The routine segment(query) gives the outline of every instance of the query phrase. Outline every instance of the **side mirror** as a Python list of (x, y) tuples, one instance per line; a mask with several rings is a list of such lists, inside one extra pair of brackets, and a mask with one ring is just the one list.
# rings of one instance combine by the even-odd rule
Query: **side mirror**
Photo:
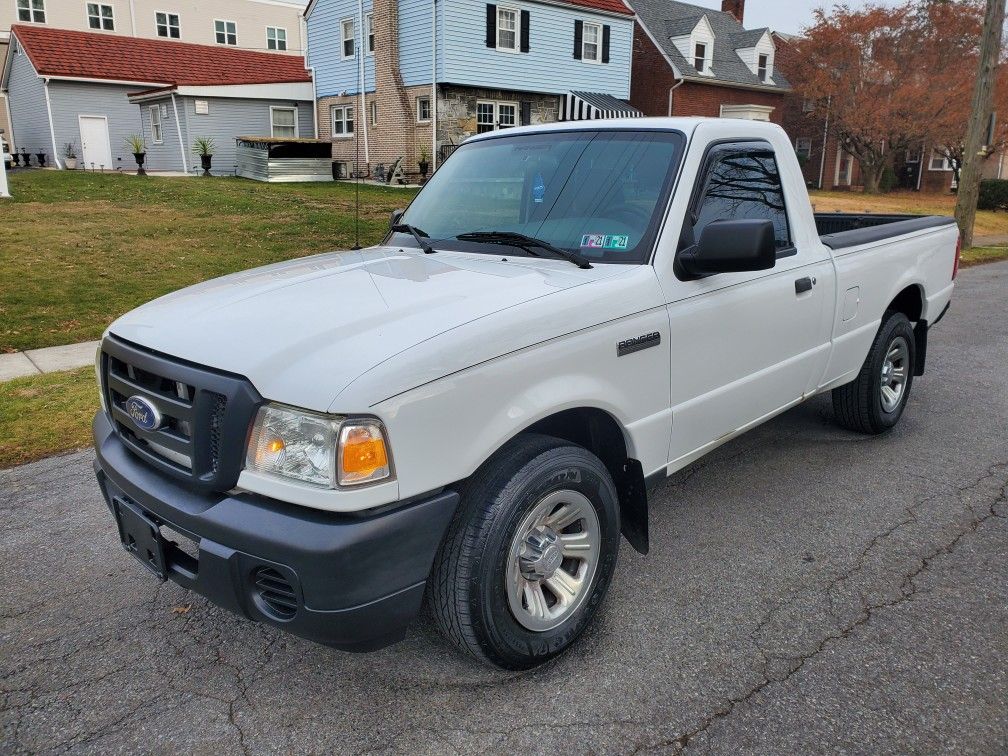
[(702, 276), (720, 273), (765, 270), (773, 268), (776, 262), (776, 248), (773, 222), (769, 220), (753, 219), (716, 220), (705, 226), (697, 244), (681, 251), (677, 259), (683, 271), (692, 276)]
[(390, 217), (390, 228), (398, 224), (405, 211), (402, 209), (396, 209), (391, 212)]

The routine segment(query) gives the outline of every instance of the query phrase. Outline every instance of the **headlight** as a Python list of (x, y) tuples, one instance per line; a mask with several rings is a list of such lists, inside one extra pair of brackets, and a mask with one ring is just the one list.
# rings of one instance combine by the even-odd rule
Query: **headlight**
[(353, 486), (391, 478), (391, 457), (382, 425), (377, 420), (364, 418), (347, 418), (320, 414), (277, 405), (265, 405), (258, 412), (247, 449), (246, 469), (294, 479), (319, 487)]

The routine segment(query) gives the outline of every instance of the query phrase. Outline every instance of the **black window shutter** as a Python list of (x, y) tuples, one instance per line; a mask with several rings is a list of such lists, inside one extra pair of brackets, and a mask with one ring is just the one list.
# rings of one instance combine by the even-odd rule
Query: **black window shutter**
[(529, 52), (530, 16), (530, 12), (527, 10), (521, 10), (521, 26), (520, 49), (521, 52), (525, 53)]
[(492, 48), (496, 48), (497, 44), (496, 40), (497, 34), (496, 24), (497, 18), (497, 8), (495, 4), (486, 4), (486, 46)]
[(578, 60), (582, 59), (583, 22), (580, 20), (575, 20), (574, 37), (574, 46), (573, 57)]
[(610, 25), (604, 25), (602, 29), (602, 48), (601, 63), (609, 63), (610, 57)]
[(525, 126), (531, 124), (531, 107), (532, 103), (529, 101), (522, 101), (520, 104), (520, 125)]

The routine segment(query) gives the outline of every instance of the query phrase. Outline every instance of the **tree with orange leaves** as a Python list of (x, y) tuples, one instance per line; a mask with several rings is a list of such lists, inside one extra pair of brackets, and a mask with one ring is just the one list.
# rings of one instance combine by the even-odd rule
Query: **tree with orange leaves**
[(821, 9), (815, 11), (813, 23), (796, 42), (793, 70), (787, 72), (795, 90), (816, 102), (826, 111), (841, 143), (859, 162), (866, 192), (877, 193), (884, 172), (895, 150), (905, 149), (922, 134), (920, 119), (921, 102), (929, 99), (929, 71), (921, 69), (914, 63), (924, 46), (922, 25), (915, 22), (915, 7), (908, 3), (897, 7), (870, 6), (855, 11), (846, 6), (834, 6), (829, 13)]
[[(966, 133), (971, 114), (971, 94), (976, 76), (979, 51), (979, 41), (984, 15), (984, 3), (979, 0), (967, 2), (929, 2), (922, 7), (917, 19), (922, 37), (928, 43), (921, 55), (922, 64), (930, 73), (931, 86), (926, 98), (921, 104), (921, 121), (924, 141), (947, 160), (952, 168), (957, 185), (965, 158)], [(1002, 66), (998, 72), (994, 93), (995, 113), (1000, 115), (983, 156), (984, 160), (1004, 149), (1008, 141), (1008, 84)]]

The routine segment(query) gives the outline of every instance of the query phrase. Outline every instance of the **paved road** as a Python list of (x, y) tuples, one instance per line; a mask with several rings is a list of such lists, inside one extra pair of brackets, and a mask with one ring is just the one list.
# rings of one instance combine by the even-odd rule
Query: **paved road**
[(1008, 748), (1008, 325), (1008, 263), (964, 271), (953, 311), (934, 333), (928, 375), (918, 382), (902, 426), (886, 438), (866, 439), (835, 428), (824, 399), (811, 401), (683, 471), (660, 488), (653, 505), (652, 555), (645, 559), (625, 548), (604, 614), (575, 650), (545, 668), (516, 676), (473, 666), (419, 626), (404, 643), (373, 655), (344, 655), (238, 619), (169, 584), (157, 587), (120, 548), (90, 474), (90, 452), (53, 459), (0, 474), (0, 752), (45, 751), (343, 752), (668, 752), (682, 748), (719, 753), (890, 752), (1004, 753)]

